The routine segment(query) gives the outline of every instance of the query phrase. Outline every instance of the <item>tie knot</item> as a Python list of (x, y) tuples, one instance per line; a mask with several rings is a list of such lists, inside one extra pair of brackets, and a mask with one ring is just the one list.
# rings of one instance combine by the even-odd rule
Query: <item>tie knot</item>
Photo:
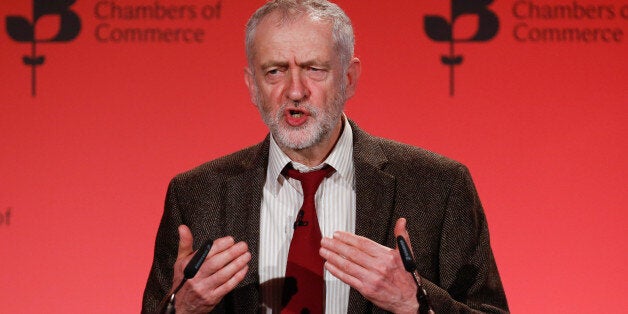
[(333, 167), (326, 165), (321, 169), (309, 172), (300, 172), (288, 165), (285, 172), (288, 177), (298, 180), (301, 182), (304, 192), (304, 194), (309, 194), (316, 191), (322, 180), (330, 174), (335, 171)]

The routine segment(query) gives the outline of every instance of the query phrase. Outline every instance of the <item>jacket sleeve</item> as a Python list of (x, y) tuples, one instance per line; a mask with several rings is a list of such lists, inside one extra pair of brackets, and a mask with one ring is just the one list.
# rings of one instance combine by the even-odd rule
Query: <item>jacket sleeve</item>
[(438, 285), (427, 280), (423, 281), (436, 313), (508, 313), (508, 307), (504, 291), (490, 245), (488, 228), (486, 218), (472, 179), (466, 167), (460, 165), (456, 176), (446, 200), (446, 210), (443, 222), (438, 260), (440, 282)]
[(175, 179), (170, 182), (166, 198), (163, 215), (157, 233), (155, 245), (153, 262), (144, 292), (142, 308), (142, 313), (154, 313), (163, 297), (166, 296), (172, 285), (173, 271), (173, 267), (177, 257), (178, 243), (178, 233), (177, 228), (182, 222), (177, 203)]

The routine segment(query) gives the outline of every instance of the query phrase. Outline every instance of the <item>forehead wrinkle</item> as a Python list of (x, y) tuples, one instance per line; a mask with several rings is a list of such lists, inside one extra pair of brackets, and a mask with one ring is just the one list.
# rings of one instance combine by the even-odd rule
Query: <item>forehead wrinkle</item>
[[(305, 67), (315, 65), (327, 67), (331, 67), (335, 60), (328, 59), (328, 57), (334, 57), (321, 55), (322, 51), (323, 50), (301, 51), (297, 48), (291, 48), (287, 51), (279, 51), (271, 49), (274, 47), (273, 42), (267, 42), (259, 46), (262, 55), (266, 55), (265, 60), (260, 60), (260, 68), (266, 68), (274, 66), (289, 67), (290, 63), (301, 67)], [(296, 43), (295, 46), (299, 46)]]
[[(254, 60), (262, 56), (259, 55), (264, 55), (263, 60), (258, 59), (259, 64), (259, 68), (263, 69), (274, 66), (288, 67), (291, 63), (301, 67), (305, 67), (313, 65), (320, 65), (329, 68), (336, 63), (334, 59), (336, 49), (334, 44), (332, 28), (332, 23), (324, 19), (318, 19), (307, 14), (300, 14), (292, 15), (287, 19), (282, 19), (280, 12), (275, 12), (265, 17), (258, 26), (258, 30), (254, 36), (253, 44)], [(315, 28), (302, 34), (301, 37), (294, 37), (293, 32), (294, 27), (299, 28), (299, 24), (302, 20), (298, 18), (301, 17), (307, 19), (309, 23), (317, 24), (322, 27)], [(320, 47), (325, 49), (303, 50), (301, 40), (320, 43)], [(328, 49), (332, 52), (330, 56), (323, 56), (328, 54)], [(274, 49), (277, 47), (285, 47), (281, 50)], [(329, 60), (325, 59), (333, 58)]]
[[(306, 19), (315, 24), (320, 24), (325, 25), (328, 29), (331, 41), (333, 46), (333, 25), (331, 21), (327, 19), (323, 19), (315, 15), (309, 14), (301, 11), (295, 12), (297, 14), (289, 14), (293, 12), (286, 12), (276, 11), (271, 13), (262, 20), (258, 26), (258, 30), (262, 24), (268, 23), (270, 27), (277, 29), (287, 28), (290, 29), (294, 25), (302, 23), (302, 19)], [(257, 40), (257, 31), (254, 38), (254, 44)]]

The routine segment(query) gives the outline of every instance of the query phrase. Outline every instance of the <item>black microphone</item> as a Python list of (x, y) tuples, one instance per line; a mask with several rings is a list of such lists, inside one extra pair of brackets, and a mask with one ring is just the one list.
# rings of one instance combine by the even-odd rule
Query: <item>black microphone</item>
[(402, 262), (406, 271), (412, 274), (412, 276), (417, 286), (417, 300), (419, 304), (419, 314), (436, 314), (432, 308), (428, 297), (427, 292), (424, 288), (421, 283), (421, 278), (416, 269), (417, 267), (408, 245), (405, 240), (402, 236), (398, 236), (396, 239)]
[(182, 287), (187, 280), (192, 278), (196, 275), (206, 258), (213, 244), (213, 239), (207, 239), (198, 250), (186, 266), (183, 272), (184, 276), (180, 283), (174, 290), (172, 294), (168, 295), (160, 302), (159, 309), (157, 313), (166, 314), (174, 314), (175, 312), (174, 303), (176, 294)]
[(200, 268), (205, 259), (210, 251), (213, 244), (213, 239), (207, 239), (198, 250), (185, 268), (184, 271), (184, 280), (190, 279), (194, 277)]
[(297, 218), (293, 225), (293, 229), (298, 229), (296, 228), (302, 226), (306, 226), (310, 223), (308, 221), (304, 221), (303, 219), (304, 215), (304, 210), (302, 209), (298, 211)]

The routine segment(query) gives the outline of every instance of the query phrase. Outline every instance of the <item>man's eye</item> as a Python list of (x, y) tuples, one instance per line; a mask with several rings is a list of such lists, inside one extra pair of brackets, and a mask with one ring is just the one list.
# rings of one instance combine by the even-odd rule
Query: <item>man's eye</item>
[(309, 67), (307, 72), (309, 76), (310, 77), (316, 80), (321, 80), (325, 78), (328, 72), (324, 68), (310, 67)]
[(270, 82), (277, 82), (281, 80), (284, 74), (285, 70), (281, 68), (273, 68), (266, 70), (264, 75), (267, 81)]
[(312, 72), (327, 72), (327, 69), (322, 67), (311, 67), (308, 69)]

